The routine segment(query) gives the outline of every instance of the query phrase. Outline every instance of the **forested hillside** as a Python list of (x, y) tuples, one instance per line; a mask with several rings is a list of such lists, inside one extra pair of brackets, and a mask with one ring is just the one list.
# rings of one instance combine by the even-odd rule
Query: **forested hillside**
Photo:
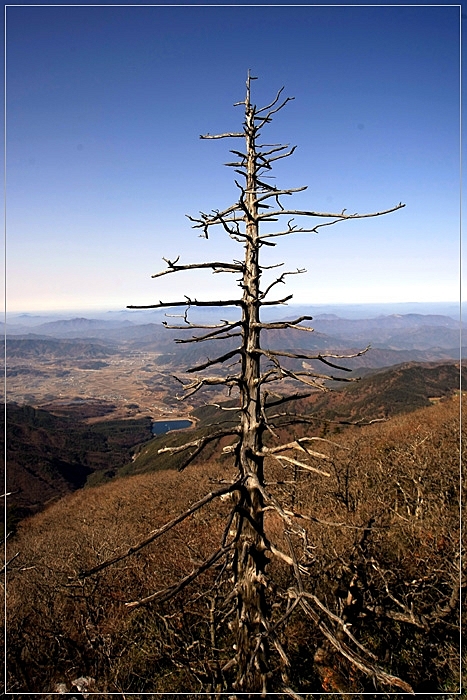
[(459, 390), (461, 383), (465, 384), (467, 380), (467, 368), (455, 362), (417, 363), (412, 362), (379, 370), (363, 377), (360, 382), (347, 385), (341, 390), (329, 393), (311, 400), (309, 409), (328, 419), (359, 420), (369, 420), (390, 417), (402, 412), (408, 412), (428, 405)]

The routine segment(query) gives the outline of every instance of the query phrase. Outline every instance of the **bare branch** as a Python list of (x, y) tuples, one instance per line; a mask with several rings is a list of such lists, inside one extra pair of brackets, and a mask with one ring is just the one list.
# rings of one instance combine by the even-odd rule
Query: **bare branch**
[(266, 265), (261, 265), (259, 266), (262, 271), (267, 270), (275, 269), (284, 266), (284, 263), (276, 263), (278, 264)]
[(413, 610), (406, 608), (406, 612), (400, 612), (391, 610), (380, 605), (366, 605), (365, 609), (371, 612), (377, 616), (386, 618), (412, 625), (427, 632), (430, 630), (430, 626), (426, 617), (427, 616), (415, 614)]
[[(275, 556), (279, 559), (280, 559), (289, 565), (292, 565), (293, 563), (292, 559), (286, 554), (280, 550), (274, 545), (270, 543), (268, 543), (267, 549)], [(268, 507), (274, 510), (276, 509), (272, 506), (270, 506)]]
[(180, 580), (178, 584), (164, 589), (137, 601), (124, 603), (126, 607), (131, 608), (139, 607), (157, 599), (161, 602), (166, 601), (173, 597), (182, 590), (190, 583), (196, 579), (199, 575), (213, 566), (218, 560), (232, 549), (233, 543), (232, 543), (218, 549), (213, 555), (199, 566), (190, 574)]
[(267, 329), (273, 330), (278, 329), (283, 329), (292, 328), (297, 330), (304, 331), (312, 332), (315, 330), (313, 328), (298, 326), (298, 324), (305, 320), (313, 320), (313, 317), (304, 315), (294, 320), (290, 321), (268, 323), (256, 323), (252, 325), (256, 328)]
[[(278, 191), (276, 187), (267, 183), (266, 183), (258, 178), (257, 181), (258, 186), (258, 190), (259, 192), (261, 188), (265, 191), (269, 191), (273, 192)], [(266, 179), (266, 176), (264, 176), (264, 179)]]
[(288, 301), (290, 301), (293, 297), (294, 296), (291, 294), (281, 299), (272, 301), (260, 301), (261, 305), (275, 305), (284, 304)]
[(232, 484), (226, 485), (214, 492), (209, 493), (191, 506), (183, 513), (156, 530), (152, 532), (145, 538), (135, 545), (128, 548), (123, 554), (117, 555), (106, 560), (93, 568), (78, 574), (77, 578), (82, 579), (86, 578), (128, 557), (154, 541), (190, 516), (195, 512), (211, 501), (227, 493), (235, 491), (239, 488), (239, 481)]
[(239, 411), (241, 410), (241, 406), (227, 407), (217, 403), (209, 403), (211, 404), (206, 404), (206, 406), (213, 406), (217, 408), (221, 411)]
[(320, 355), (315, 359), (319, 359), (322, 362), (332, 367), (340, 369), (345, 369), (331, 363), (326, 359), (330, 357), (338, 359), (350, 359), (354, 358), (359, 357), (368, 352), (372, 345), (368, 345), (367, 347), (360, 351), (353, 353), (345, 355), (341, 354), (330, 354)]
[(274, 99), (271, 103), (264, 107), (257, 110), (255, 114), (262, 114), (260, 113), (270, 109), (277, 103), (280, 97), (280, 96), (284, 89), (283, 85), (278, 91), (275, 98)]
[[(265, 159), (270, 155), (274, 153), (276, 153), (285, 150), (290, 147), (290, 144), (277, 144), (273, 146), (267, 151), (259, 151), (257, 155)], [(269, 146), (265, 143), (262, 147), (261, 145), (260, 148), (267, 147)]]
[[(278, 381), (285, 376), (310, 386), (313, 386), (323, 392), (330, 391), (327, 387), (322, 384), (324, 380), (331, 381), (354, 382), (359, 380), (358, 378), (342, 377), (338, 377), (331, 375), (326, 375), (310, 371), (295, 371), (295, 372), (284, 367), (278, 363), (276, 358), (272, 357), (268, 358), (277, 363), (275, 370), (266, 372), (261, 375), (261, 383), (276, 381)], [(278, 374), (274, 376), (276, 369)], [(321, 380), (321, 383), (317, 381), (315, 380)]]
[(177, 454), (193, 447), (199, 449), (198, 453), (209, 443), (227, 436), (238, 435), (240, 431), (239, 428), (232, 428), (228, 430), (218, 431), (181, 445), (161, 448), (158, 450), (158, 454), (168, 453), (171, 454)]
[[(270, 454), (271, 457), (280, 462), (285, 461), (308, 471), (314, 472), (319, 474), (323, 476), (330, 477), (331, 475), (330, 473), (312, 466), (308, 464), (284, 455), (280, 455)], [(309, 451), (309, 454), (318, 458), (330, 461), (330, 458), (323, 454), (315, 452)], [(266, 453), (263, 448), (263, 452), (267, 457), (267, 451)]]
[[(215, 211), (210, 215), (200, 212), (201, 217), (200, 220), (189, 215), (186, 215), (189, 220), (194, 223), (193, 228), (202, 228), (204, 232), (204, 236), (207, 238), (209, 237), (208, 233), (209, 227), (218, 224), (223, 224), (225, 228), (225, 223), (236, 223), (243, 220), (243, 217), (239, 218), (235, 217), (235, 213), (235, 212), (242, 211), (242, 206), (237, 202), (221, 212)], [(234, 215), (232, 218), (227, 218), (232, 214)], [(232, 232), (228, 229), (227, 229), (231, 236)]]
[(129, 305), (125, 308), (132, 309), (168, 308), (182, 306), (197, 306), (202, 307), (225, 306), (241, 306), (243, 302), (241, 299), (227, 300), (205, 301), (192, 300), (187, 296), (185, 301), (167, 302), (160, 302), (158, 304), (148, 305)]
[(274, 430), (273, 426), (270, 423), (266, 411), (265, 406), (265, 402), (268, 391), (263, 391), (261, 397), (261, 405), (260, 407), (262, 420), (264, 421), (265, 426), (271, 435), (276, 439), (278, 439), (278, 436)]
[[(292, 531), (297, 533), (297, 529), (290, 517), (285, 511), (277, 500), (271, 494), (266, 491), (265, 486), (261, 484), (256, 474), (250, 474), (249, 478), (251, 485), (259, 491), (267, 504), (268, 501)], [(303, 533), (303, 528), (299, 527), (298, 534)], [(265, 532), (261, 533), (263, 541), (265, 539)]]
[[(316, 360), (336, 369), (349, 372), (353, 370), (330, 362), (325, 358), (330, 357), (342, 357), (343, 359), (357, 357), (365, 353), (369, 348), (366, 349), (355, 354), (338, 356), (340, 355), (309, 355), (305, 353), (295, 353), (284, 351), (277, 351), (266, 349), (258, 350), (258, 353), (265, 355), (270, 359), (274, 357), (286, 357), (294, 359)], [(313, 376), (325, 378), (322, 375), (318, 375), (313, 375)], [(329, 379), (332, 377), (325, 377)]]
[[(362, 419), (358, 421), (342, 420), (331, 420), (315, 415), (306, 415), (294, 413), (292, 417), (289, 413), (282, 413), (271, 416), (269, 420), (282, 419), (280, 425), (287, 425), (295, 423), (313, 424), (317, 422), (332, 425), (350, 425), (358, 427), (361, 427), (373, 424), (379, 422), (386, 422), (387, 418), (374, 419), (367, 421)], [(311, 395), (317, 392), (312, 392)]]
[[(238, 324), (238, 322), (223, 320), (217, 324), (200, 324), (192, 323), (186, 320), (185, 324), (181, 326), (179, 325), (169, 325), (166, 321), (162, 321), (162, 325), (164, 325), (167, 329), (176, 330), (185, 330), (194, 329), (201, 330), (218, 329), (217, 333), (218, 332), (223, 332), (229, 330), (230, 325), (233, 327)], [(168, 317), (179, 318), (181, 315), (174, 315), (164, 314)]]
[[(319, 227), (332, 224), (341, 221), (352, 219), (360, 219), (381, 216), (398, 210), (405, 207), (405, 204), (399, 203), (398, 205), (387, 210), (365, 214), (360, 214), (356, 213), (352, 214), (344, 214), (343, 212), (340, 214), (298, 210), (278, 210), (258, 215), (258, 219), (266, 221), (272, 217), (282, 216), (283, 215), (300, 216), (313, 217), (332, 218), (336, 221), (328, 222), (317, 226), (311, 231), (315, 231)], [(260, 237), (261, 239), (266, 238), (271, 238), (280, 235), (286, 235), (283, 233), (271, 233)], [(286, 233), (291, 233), (290, 231)]]
[[(14, 559), (20, 555), (20, 552), (18, 552), (10, 558), (7, 562), (3, 564), (0, 570), (0, 573), (2, 573), (6, 570), (9, 565)], [(10, 494), (6, 494), (4, 495), (8, 495)]]
[(208, 360), (202, 364), (192, 367), (187, 370), (187, 373), (191, 373), (205, 369), (210, 366), (217, 364), (220, 364), (233, 357), (236, 355), (241, 354), (241, 348), (238, 348), (229, 352), (228, 352), (223, 355), (212, 360)]
[[(213, 225), (217, 223), (221, 223), (220, 218), (229, 216), (237, 211), (241, 211), (241, 207), (236, 203), (223, 212), (215, 212), (209, 215), (201, 212), (201, 218), (196, 218), (190, 215), (184, 215), (194, 224), (193, 228), (202, 228)], [(237, 218), (234, 214), (233, 218), (224, 219), (229, 222), (239, 222), (243, 221), (243, 217)]]
[(228, 333), (216, 335), (212, 334), (213, 335), (195, 337), (195, 336), (189, 339), (174, 339), (174, 342), (180, 343), (203, 342), (209, 340), (222, 340), (241, 337), (242, 333), (236, 332), (238, 333)]
[(263, 300), (274, 286), (280, 283), (285, 284), (285, 276), (305, 273), (306, 271), (305, 269), (297, 269), (298, 270), (294, 271), (284, 272), (266, 288), (266, 290), (260, 294), (260, 298)]
[(184, 270), (204, 269), (209, 268), (213, 269), (214, 272), (241, 272), (244, 266), (240, 263), (227, 263), (217, 262), (201, 263), (181, 265), (177, 265), (175, 261), (173, 262), (165, 258), (162, 259), (168, 264), (168, 269), (162, 271), (151, 276), (153, 278), (157, 278), (165, 275)]
[[(300, 192), (308, 189), (307, 186), (302, 186), (297, 188), (290, 188), (279, 190), (273, 187), (274, 191), (266, 193), (256, 199), (257, 203), (261, 202), (272, 197), (275, 199), (280, 196), (292, 195), (294, 193)], [(284, 209), (280, 212), (285, 211)]]
[(197, 378), (190, 383), (191, 384), (184, 385), (185, 394), (184, 399), (192, 395), (198, 391), (204, 386), (226, 385), (227, 386), (238, 386), (241, 378), (238, 376), (217, 377), (213, 376), (214, 377)]
[[(261, 129), (265, 124), (270, 122), (272, 115), (278, 112), (290, 101), (296, 99), (292, 97), (287, 97), (279, 106), (274, 109), (272, 109), (263, 117), (253, 117), (259, 122), (256, 129)], [(265, 110), (260, 110), (263, 111)]]
[(270, 163), (271, 163), (277, 160), (291, 156), (296, 150), (296, 146), (293, 146), (288, 152), (278, 155), (272, 157), (264, 158), (263, 154), (258, 154), (258, 156), (264, 163), (264, 165), (261, 165), (259, 169), (264, 168), (271, 169)]
[[(288, 228), (281, 231), (277, 231), (273, 233), (261, 235), (260, 240), (261, 244), (272, 245), (272, 243), (267, 239), (271, 238), (275, 238), (299, 233), (312, 233), (317, 234), (318, 230), (321, 226), (330, 225), (330, 223), (338, 223), (336, 222), (329, 222), (325, 224), (316, 225), (311, 228), (307, 228), (295, 226), (291, 226), (289, 221), (288, 223)], [(273, 220), (277, 222), (277, 218)], [(293, 219), (289, 220), (292, 221)]]
[(346, 658), (355, 666), (366, 674), (377, 679), (384, 684), (401, 688), (405, 692), (413, 694), (414, 692), (411, 686), (400, 678), (390, 675), (383, 671), (378, 667), (362, 658), (359, 654), (353, 651), (343, 642), (339, 641), (333, 633), (324, 623), (304, 598), (304, 594), (297, 593), (295, 594), (301, 597), (300, 603), (305, 613), (309, 615), (318, 626), (321, 631), (332, 645)]
[[(265, 409), (282, 404), (288, 402), (308, 398), (316, 392), (296, 393), (287, 396), (283, 396), (275, 395), (279, 397), (272, 401), (266, 402), (266, 397), (270, 395), (266, 390), (263, 394), (264, 398), (264, 402)], [(283, 415), (288, 415), (287, 413)]]
[[(344, 522), (327, 521), (313, 516), (305, 515), (296, 511), (297, 510), (284, 509), (285, 512), (292, 517), (313, 522), (330, 527), (344, 528), (349, 529), (363, 531), (372, 529), (366, 526), (350, 525)], [(280, 484), (284, 483), (295, 484), (295, 481), (287, 481), (285, 482), (282, 481), (278, 482), (271, 482)], [(386, 529), (388, 526), (380, 526), (380, 529)]]
[[(272, 360), (275, 356), (288, 357), (292, 359), (302, 359), (319, 361), (329, 366), (339, 370), (351, 372), (353, 370), (330, 362), (326, 359), (330, 357), (340, 359), (351, 359), (365, 354), (371, 348), (368, 345), (366, 348), (358, 352), (345, 355), (339, 354), (320, 354), (313, 356), (300, 353), (293, 353), (285, 351), (277, 351), (266, 349), (257, 351), (265, 355)], [(327, 377), (317, 374), (313, 376), (338, 380), (343, 378)], [(349, 380), (347, 379), (344, 381), (353, 381), (353, 379)]]
[[(187, 339), (175, 339), (175, 342), (181, 344), (185, 343), (200, 342), (207, 340), (219, 338), (219, 339), (223, 339), (232, 337), (236, 337), (240, 334), (236, 333), (229, 334), (228, 331), (240, 326), (240, 322), (234, 323), (226, 323), (215, 330), (202, 336), (193, 336)], [(169, 328), (185, 330), (183, 327), (179, 327), (165, 326)], [(202, 328), (200, 325), (196, 328)]]
[(378, 657), (359, 642), (350, 631), (347, 625), (343, 619), (333, 613), (322, 603), (318, 597), (311, 593), (306, 593), (301, 590), (301, 595), (311, 600), (331, 619), (339, 624), (343, 631), (349, 638), (361, 651), (369, 656), (374, 660), (377, 661)]
[(239, 133), (231, 132), (215, 135), (208, 134), (204, 135), (200, 135), (199, 139), (211, 139), (230, 138), (239, 137), (244, 138), (245, 135), (244, 132)]
[[(294, 441), (277, 446), (273, 448), (263, 448), (263, 452), (270, 454), (276, 453), (291, 449), (295, 449), (313, 456), (323, 457), (322, 454), (313, 452), (306, 448), (305, 444), (309, 442), (324, 442), (333, 446), (345, 449), (349, 449), (340, 445), (340, 444), (326, 438), (315, 436), (298, 438)], [(328, 459), (328, 457), (324, 456)]]
[(240, 157), (243, 161), (247, 159), (247, 154), (244, 153), (236, 150), (231, 149), (229, 152)]

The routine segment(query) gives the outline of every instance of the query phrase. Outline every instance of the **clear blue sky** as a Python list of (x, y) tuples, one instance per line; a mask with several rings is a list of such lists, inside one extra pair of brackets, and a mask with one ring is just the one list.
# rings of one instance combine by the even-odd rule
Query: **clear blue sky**
[(280, 239), (264, 262), (286, 262), (285, 270), (306, 267), (309, 274), (291, 277), (279, 294), (293, 293), (296, 303), (455, 301), (459, 296), (459, 103), (460, 12), (458, 6), (312, 7), (8, 6), (7, 13), (7, 304), (10, 311), (116, 308), (180, 299), (184, 293), (201, 299), (234, 297), (234, 276), (187, 273), (152, 280), (150, 275), (164, 268), (162, 256), (187, 262), (239, 258), (243, 251), (219, 230), (207, 241), (200, 238), (184, 215), (228, 207), (237, 198), (232, 169), (223, 166), (231, 157), (227, 150), (238, 146), (237, 140), (200, 141), (199, 134), (241, 130), (242, 109), (232, 104), (243, 99), (248, 68), (256, 75), (253, 98), (258, 107), (269, 103), (283, 84), (284, 94), (295, 97), (263, 133), (263, 142), (297, 144), (294, 156), (278, 162), (273, 174), (279, 187), (309, 186), (305, 192), (286, 202), (292, 207), (327, 211), (372, 212), (405, 202), (405, 209), (381, 218), (341, 223), (313, 234)]

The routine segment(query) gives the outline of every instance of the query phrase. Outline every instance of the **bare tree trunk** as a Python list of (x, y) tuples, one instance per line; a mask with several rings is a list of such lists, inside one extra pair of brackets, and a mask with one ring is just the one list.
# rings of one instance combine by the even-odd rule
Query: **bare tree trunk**
[(259, 285), (260, 279), (256, 163), (256, 126), (254, 120), (254, 110), (249, 102), (249, 82), (247, 87), (245, 132), (246, 136), (247, 176), (245, 205), (247, 219), (243, 281), (242, 316), (242, 379), (240, 387), (241, 405), (241, 435), (238, 447), (238, 464), (240, 473), (245, 480), (238, 507), (238, 533), (236, 573), (237, 609), (236, 625), (237, 651), (237, 687), (239, 691), (256, 691), (260, 688), (266, 693), (266, 674), (268, 663), (264, 622), (267, 618), (265, 595), (265, 568), (267, 560), (264, 550), (263, 534), (263, 498), (258, 486), (263, 486), (262, 433), (260, 367), (260, 310)]

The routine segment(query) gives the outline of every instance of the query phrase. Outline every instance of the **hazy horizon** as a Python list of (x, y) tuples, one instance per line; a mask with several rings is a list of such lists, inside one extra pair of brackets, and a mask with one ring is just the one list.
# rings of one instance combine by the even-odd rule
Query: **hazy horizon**
[[(316, 314), (325, 313), (331, 313), (349, 315), (353, 317), (360, 312), (366, 315), (373, 313), (390, 314), (419, 313), (423, 315), (435, 314), (456, 315), (460, 314), (466, 302), (447, 301), (437, 302), (409, 302), (395, 302), (379, 303), (375, 302), (363, 303), (353, 303), (349, 302), (316, 304), (312, 303), (290, 303), (273, 307), (264, 307), (263, 312), (270, 316), (275, 314), (282, 315), (297, 308), (307, 308), (314, 309)], [(7, 319), (26, 317), (33, 318), (55, 318), (69, 320), (79, 318), (100, 318), (114, 314), (123, 314), (129, 318), (133, 316), (135, 320), (143, 316), (149, 316), (162, 317), (166, 314), (180, 313), (178, 309), (130, 309), (117, 307), (92, 308), (86, 307), (71, 309), (7, 310), (6, 315)], [(201, 308), (192, 307), (193, 314), (197, 312), (205, 315), (216, 312), (221, 307)]]

